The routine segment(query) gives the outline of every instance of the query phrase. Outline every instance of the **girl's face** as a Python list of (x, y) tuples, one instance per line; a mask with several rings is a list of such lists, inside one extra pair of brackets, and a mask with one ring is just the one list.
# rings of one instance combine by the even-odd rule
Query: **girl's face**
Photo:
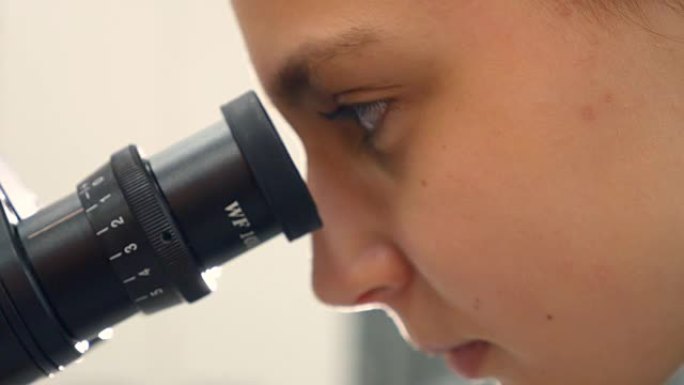
[[(337, 306), (379, 305), (391, 311), (408, 339), (418, 348), (444, 356), (469, 377), (495, 376), (507, 385), (660, 384), (684, 359), (684, 133), (682, 48), (626, 20), (593, 19), (560, 2), (447, 0), (234, 0), (234, 5), (255, 67), (270, 96), (301, 137), (308, 154), (309, 184), (326, 227), (314, 235), (313, 287), (322, 301)], [(661, 32), (683, 35), (679, 16), (654, 6), (645, 11)], [(460, 350), (455, 348), (470, 341), (485, 341)]]

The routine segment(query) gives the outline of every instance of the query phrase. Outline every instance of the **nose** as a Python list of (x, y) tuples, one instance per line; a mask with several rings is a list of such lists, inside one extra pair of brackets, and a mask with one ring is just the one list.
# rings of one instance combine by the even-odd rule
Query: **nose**
[(308, 151), (308, 185), (317, 205), (324, 227), (313, 234), (313, 290), (320, 301), (332, 306), (348, 307), (373, 303), (380, 303), (391, 306), (389, 302), (407, 288), (414, 274), (410, 259), (401, 251), (400, 242), (393, 234), (393, 219), (397, 214), (391, 197), (396, 195), (396, 186), (363, 157), (350, 157), (343, 146), (332, 142), (310, 140)]
[(313, 285), (316, 296), (324, 303), (334, 306), (348, 307), (372, 304), (388, 304), (408, 287), (412, 276), (412, 270), (408, 261), (398, 248), (390, 241), (359, 235), (359, 239), (366, 239), (360, 243), (351, 239), (346, 239), (340, 234), (335, 234), (335, 228), (330, 228), (315, 234), (313, 240), (314, 261), (313, 266)]
[(391, 192), (380, 188), (371, 181), (346, 173), (333, 173), (328, 170), (322, 173), (320, 163), (317, 167), (310, 167), (309, 181), (310, 187), (318, 206), (324, 225), (323, 229), (313, 234), (313, 288), (317, 298), (328, 305), (346, 307), (379, 303), (387, 304), (407, 287), (413, 277), (413, 270), (408, 258), (402, 251), (392, 232), (392, 208), (387, 202)]

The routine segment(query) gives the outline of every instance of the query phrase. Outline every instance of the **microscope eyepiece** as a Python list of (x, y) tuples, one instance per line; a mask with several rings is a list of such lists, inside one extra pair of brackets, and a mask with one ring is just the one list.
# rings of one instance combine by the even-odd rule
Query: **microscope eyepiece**
[(206, 272), (282, 233), (293, 240), (319, 228), (322, 224), (310, 194), (256, 95), (252, 91), (221, 107), (224, 119), (147, 159), (142, 158), (135, 146), (128, 146), (113, 154), (108, 162), (78, 184), (74, 193), (24, 219), (10, 220), (13, 215), (7, 196), (0, 214), (0, 384), (24, 384), (55, 373), (82, 356), (91, 344), (98, 343), (100, 332), (140, 312), (150, 314), (183, 302), (194, 302), (210, 293)]

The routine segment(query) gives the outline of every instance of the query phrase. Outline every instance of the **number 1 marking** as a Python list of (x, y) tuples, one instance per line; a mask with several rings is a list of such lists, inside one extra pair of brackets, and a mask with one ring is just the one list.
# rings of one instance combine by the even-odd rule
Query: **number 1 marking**
[(107, 227), (102, 229), (95, 234), (98, 236), (100, 236), (107, 232), (110, 229)]

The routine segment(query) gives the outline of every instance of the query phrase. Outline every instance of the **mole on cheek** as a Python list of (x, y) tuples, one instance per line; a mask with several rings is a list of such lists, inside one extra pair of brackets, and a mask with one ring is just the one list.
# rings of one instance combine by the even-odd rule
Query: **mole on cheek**
[(612, 103), (614, 98), (613, 94), (610, 92), (606, 92), (604, 96), (604, 102), (608, 104)]
[(580, 117), (583, 121), (588, 122), (592, 122), (596, 120), (596, 113), (595, 108), (591, 105), (585, 105), (580, 108)]
[(554, 316), (551, 314), (547, 314), (546, 317), (547, 321), (552, 321), (554, 320)]
[(473, 303), (473, 309), (477, 311), (478, 310), (480, 309), (481, 305), (481, 300), (479, 298), (475, 298), (474, 302)]

